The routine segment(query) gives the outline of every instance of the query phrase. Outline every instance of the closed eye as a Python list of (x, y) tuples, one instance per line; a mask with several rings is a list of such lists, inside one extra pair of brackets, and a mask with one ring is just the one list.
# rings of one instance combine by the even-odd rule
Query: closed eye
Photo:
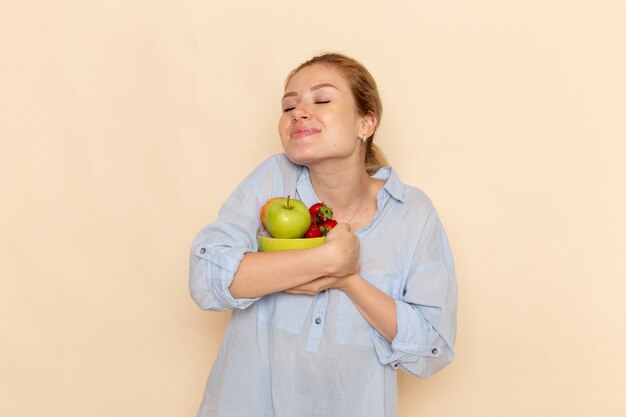
[[(330, 100), (319, 100), (314, 102), (316, 104), (325, 104), (330, 103)], [(283, 109), (284, 114), (285, 113), (287, 113), (295, 109), (295, 107), (287, 107)]]

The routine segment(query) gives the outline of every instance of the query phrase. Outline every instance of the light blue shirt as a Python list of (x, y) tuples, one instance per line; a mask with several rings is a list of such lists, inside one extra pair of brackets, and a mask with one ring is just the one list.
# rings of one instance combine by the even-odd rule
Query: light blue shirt
[(301, 200), (308, 206), (319, 201), (313, 190), (307, 168), (291, 163), (282, 153), (268, 158), (239, 185), (224, 204), (216, 221), (202, 229), (193, 242), (190, 259), (190, 295), (203, 310), (233, 311), (219, 352), (210, 375), (198, 416), (206, 417), (314, 417), (318, 416), (367, 417), (395, 416), (397, 407), (396, 369), (401, 369), (419, 377), (427, 377), (445, 366), (453, 359), (456, 324), (457, 289), (452, 256), (445, 232), (430, 200), (422, 191), (402, 183), (390, 166), (379, 170), (373, 177), (387, 181), (377, 195), (378, 209), (369, 225), (357, 232), (360, 242), (360, 275), (396, 301), (397, 319), (397, 334), (390, 344), (368, 324), (348, 297), (339, 289), (330, 289), (313, 296), (280, 292), (253, 299), (234, 299), (228, 289), (244, 255), (258, 250), (256, 236), (261, 227), (258, 213), (270, 197), (290, 195)]

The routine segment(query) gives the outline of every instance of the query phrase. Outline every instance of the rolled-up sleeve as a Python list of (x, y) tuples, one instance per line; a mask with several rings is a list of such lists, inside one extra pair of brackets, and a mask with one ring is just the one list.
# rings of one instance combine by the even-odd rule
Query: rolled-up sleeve
[(199, 243), (192, 248), (190, 267), (190, 280), (189, 285), (192, 298), (202, 309), (218, 311), (224, 311), (236, 308), (246, 308), (257, 299), (236, 299), (231, 295), (229, 288), (240, 263), (246, 252), (240, 248), (232, 248), (220, 251), (216, 246)]
[(433, 208), (425, 222), (409, 267), (406, 281), (400, 298), (396, 300), (397, 324), (397, 333), (391, 343), (377, 333), (373, 336), (374, 346), (381, 363), (395, 368), (399, 367), (406, 371), (419, 377), (427, 377), (441, 369), (453, 360), (456, 328), (457, 293), (456, 278), (451, 251), (444, 229)]
[(191, 247), (189, 277), (189, 288), (192, 299), (203, 309), (218, 311), (246, 308), (259, 299), (234, 298), (229, 290), (235, 274), (246, 253), (258, 251), (256, 236), (261, 227), (258, 214), (265, 201), (276, 192), (277, 181), (273, 181), (277, 167), (276, 158), (270, 158), (240, 184), (221, 207), (217, 220), (200, 231), (195, 238)]

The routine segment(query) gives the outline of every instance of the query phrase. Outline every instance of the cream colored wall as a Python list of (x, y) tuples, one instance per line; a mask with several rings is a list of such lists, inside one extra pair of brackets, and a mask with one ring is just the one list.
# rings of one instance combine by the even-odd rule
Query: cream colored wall
[(0, 416), (193, 416), (229, 315), (197, 310), (187, 292), (187, 251), (197, 229), (214, 219), (221, 203), (237, 183), (267, 155), (280, 151), (276, 130), (282, 81), (289, 69), (324, 48), (351, 54), (365, 63), (378, 80), (386, 108), (378, 140), (405, 181), (423, 188), (437, 204), (455, 252), (460, 292), (457, 360), (438, 375), (423, 381), (400, 375), (399, 415), (452, 417), (615, 416), (626, 414), (626, 376), (625, 238), (626, 73), (624, 3), (619, 1), (554, 1), (338, 2), (327, 0), (309, 3), (240, 1), (139, 1), (61, 2), (22, 1), (4, 5), (0, 14), (0, 335)]

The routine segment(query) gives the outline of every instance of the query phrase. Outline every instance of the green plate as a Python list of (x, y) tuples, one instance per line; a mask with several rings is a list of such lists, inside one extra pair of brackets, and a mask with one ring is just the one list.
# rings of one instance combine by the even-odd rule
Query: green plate
[(268, 237), (261, 235), (257, 235), (259, 247), (259, 251), (264, 252), (269, 252), (285, 250), (302, 249), (310, 248), (321, 245), (325, 242), (325, 237), (315, 238), (287, 239), (280, 239)]

